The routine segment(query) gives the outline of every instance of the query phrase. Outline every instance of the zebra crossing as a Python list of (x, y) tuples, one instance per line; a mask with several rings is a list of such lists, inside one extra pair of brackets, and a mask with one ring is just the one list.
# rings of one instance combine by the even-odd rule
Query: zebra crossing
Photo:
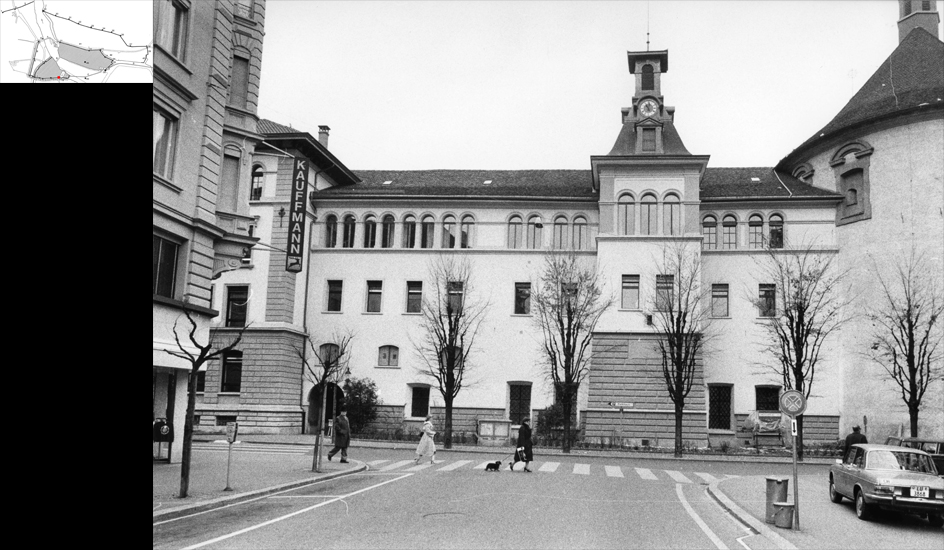
[[(532, 469), (538, 473), (585, 476), (604, 476), (610, 478), (626, 478), (650, 481), (668, 481), (687, 484), (714, 483), (725, 479), (739, 476), (719, 473), (720, 478), (705, 472), (683, 472), (675, 470), (662, 470), (581, 463), (575, 463), (570, 467), (561, 468), (561, 462), (531, 462)], [(400, 471), (407, 472), (421, 472), (425, 470), (439, 472), (450, 472), (463, 469), (484, 470), (491, 461), (487, 461), (476, 464), (471, 460), (441, 461), (435, 464), (428, 462), (416, 465), (413, 459), (394, 461), (383, 459), (366, 462), (370, 469), (382, 472)], [(516, 469), (520, 471), (524, 464), (518, 464)], [(502, 463), (502, 469), (506, 468), (506, 463)]]

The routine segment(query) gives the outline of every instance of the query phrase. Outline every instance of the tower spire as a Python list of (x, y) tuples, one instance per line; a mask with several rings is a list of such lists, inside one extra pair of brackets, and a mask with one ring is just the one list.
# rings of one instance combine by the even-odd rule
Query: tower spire
[(650, 44), (649, 37), (649, 1), (647, 0), (647, 51), (648, 53), (649, 49), (649, 42)]

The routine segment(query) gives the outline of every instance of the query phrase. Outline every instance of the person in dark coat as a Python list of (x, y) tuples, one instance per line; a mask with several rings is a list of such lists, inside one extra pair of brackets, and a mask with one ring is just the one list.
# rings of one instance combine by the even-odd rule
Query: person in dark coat
[(859, 425), (855, 425), (853, 428), (853, 432), (846, 436), (843, 454), (845, 457), (852, 445), (860, 443), (864, 444), (868, 443), (866, 436), (860, 433), (860, 429), (861, 429)]
[(348, 463), (347, 458), (347, 450), (350, 440), (350, 428), (348, 420), (346, 416), (346, 412), (343, 408), (336, 419), (334, 429), (334, 440), (335, 446), (327, 455), (329, 461), (331, 461), (333, 456), (341, 451), (341, 463)]
[(509, 469), (513, 471), (514, 465), (519, 461), (525, 461), (525, 466), (524, 471), (529, 472), (533, 472), (528, 466), (533, 459), (531, 435), (531, 430), (528, 418), (524, 418), (519, 429), (515, 454), (514, 457), (514, 462), (509, 462)]

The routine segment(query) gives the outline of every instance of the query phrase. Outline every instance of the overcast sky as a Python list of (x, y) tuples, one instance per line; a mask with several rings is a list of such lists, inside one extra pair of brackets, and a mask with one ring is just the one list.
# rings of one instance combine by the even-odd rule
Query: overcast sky
[(331, 126), (329, 149), (350, 169), (590, 169), (590, 156), (608, 154), (620, 130), (621, 108), (631, 105), (634, 80), (628, 69), (626, 51), (646, 51), (647, 11), (651, 50), (669, 50), (669, 70), (661, 79), (666, 104), (676, 107), (675, 124), (690, 153), (711, 155), (709, 166), (771, 166), (831, 120), (898, 45), (897, 1), (809, 1), (589, 2), (585, 1), (475, 2), (445, 1), (399, 2), (271, 0), (267, 1), (259, 116), (317, 135), (319, 125)]

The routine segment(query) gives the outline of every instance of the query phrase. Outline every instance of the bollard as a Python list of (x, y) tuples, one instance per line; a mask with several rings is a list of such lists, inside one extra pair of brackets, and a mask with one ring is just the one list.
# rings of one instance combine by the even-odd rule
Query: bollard
[(791, 529), (793, 528), (794, 511), (794, 504), (786, 502), (774, 502), (775, 514), (775, 525), (780, 528)]
[(766, 477), (766, 510), (765, 519), (766, 523), (774, 523), (774, 513), (775, 515), (774, 503), (786, 501), (787, 497), (789, 480), (788, 478), (774, 477)]

